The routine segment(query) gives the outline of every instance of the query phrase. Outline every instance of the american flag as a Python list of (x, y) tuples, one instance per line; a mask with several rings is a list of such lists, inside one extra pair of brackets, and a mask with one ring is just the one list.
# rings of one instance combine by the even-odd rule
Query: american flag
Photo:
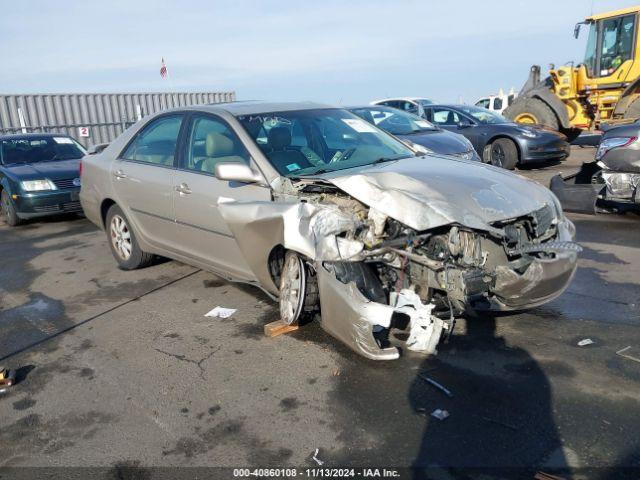
[(160, 74), (162, 78), (166, 78), (168, 74), (167, 68), (165, 63), (164, 58), (162, 58), (161, 63)]

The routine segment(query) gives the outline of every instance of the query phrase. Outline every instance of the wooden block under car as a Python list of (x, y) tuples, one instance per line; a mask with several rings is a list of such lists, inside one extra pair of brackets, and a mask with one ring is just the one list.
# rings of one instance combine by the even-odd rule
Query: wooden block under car
[(278, 320), (273, 322), (269, 323), (264, 326), (264, 332), (267, 337), (273, 337), (294, 331), (298, 329), (298, 325), (287, 325), (283, 320)]

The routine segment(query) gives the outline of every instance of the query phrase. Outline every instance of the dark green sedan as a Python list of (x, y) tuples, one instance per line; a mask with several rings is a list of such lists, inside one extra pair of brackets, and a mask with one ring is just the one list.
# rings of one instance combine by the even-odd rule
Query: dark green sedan
[(80, 160), (87, 152), (75, 139), (63, 134), (22, 134), (0, 136), (0, 215), (9, 226), (19, 225), (23, 220), (69, 212), (82, 212), (79, 200), (80, 182)]

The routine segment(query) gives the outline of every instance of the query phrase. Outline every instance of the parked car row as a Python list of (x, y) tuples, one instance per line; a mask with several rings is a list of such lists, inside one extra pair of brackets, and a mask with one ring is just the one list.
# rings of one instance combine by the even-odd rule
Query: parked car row
[(463, 105), (448, 105), (422, 102), (414, 104), (411, 99), (387, 99), (374, 102), (375, 105), (395, 105), (409, 112), (417, 111), (421, 117), (440, 128), (462, 135), (470, 141), (483, 162), (508, 169), (512, 169), (519, 165), (534, 164), (547, 161), (562, 161), (570, 155), (570, 146), (563, 134), (547, 128), (530, 125), (517, 124), (492, 111), (479, 107)]
[[(459, 156), (471, 150), (467, 141), (458, 141), (457, 156), (425, 153), (417, 137), (439, 136), (450, 141), (450, 135), (422, 121), (383, 107), (353, 107), (366, 120), (346, 109), (308, 103), (235, 102), (169, 110), (142, 120), (97, 154), (84, 157), (80, 198), (86, 217), (106, 232), (112, 254), (123, 270), (147, 266), (155, 255), (172, 258), (233, 280), (257, 285), (279, 302), (281, 319), (289, 324), (305, 322), (319, 312), (321, 327), (365, 357), (382, 360), (398, 358), (398, 347), (431, 353), (455, 316), (467, 311), (517, 311), (545, 303), (560, 295), (573, 277), (580, 248), (574, 241), (575, 229), (553, 194), (544, 187), (499, 168)], [(391, 129), (409, 125), (398, 139), (372, 124)], [(393, 338), (398, 330), (407, 334)]]

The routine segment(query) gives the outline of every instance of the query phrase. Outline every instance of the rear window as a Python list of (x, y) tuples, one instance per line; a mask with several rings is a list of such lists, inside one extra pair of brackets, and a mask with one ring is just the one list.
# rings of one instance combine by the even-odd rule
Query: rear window
[(52, 137), (41, 137), (10, 139), (0, 141), (0, 160), (3, 165), (35, 163), (49, 161), (76, 159), (82, 158), (86, 153), (83, 147), (70, 137), (62, 136), (56, 136)]

